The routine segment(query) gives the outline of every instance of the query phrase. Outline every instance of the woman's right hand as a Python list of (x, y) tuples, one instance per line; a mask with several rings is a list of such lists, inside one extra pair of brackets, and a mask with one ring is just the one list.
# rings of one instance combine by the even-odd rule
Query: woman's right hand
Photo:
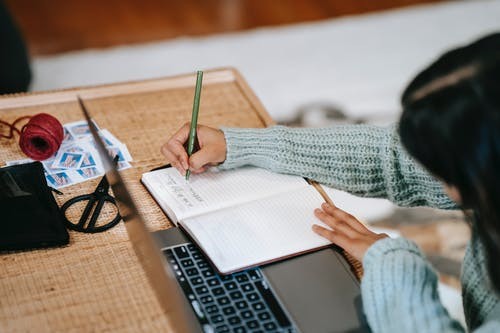
[(185, 142), (189, 139), (190, 123), (188, 122), (181, 127), (161, 148), (162, 153), (168, 162), (174, 167), (183, 175), (185, 174), (188, 169), (193, 173), (200, 173), (205, 171), (209, 166), (213, 166), (224, 162), (226, 155), (226, 145), (224, 133), (220, 130), (201, 125), (197, 125), (197, 136), (200, 149), (189, 157), (184, 147)]

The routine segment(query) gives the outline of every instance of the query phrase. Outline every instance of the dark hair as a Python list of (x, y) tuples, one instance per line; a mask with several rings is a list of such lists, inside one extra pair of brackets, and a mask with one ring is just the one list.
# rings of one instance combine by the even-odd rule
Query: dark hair
[(456, 187), (461, 195), (463, 208), (473, 210), (475, 218), (473, 226), (486, 250), (487, 265), (490, 281), (496, 292), (500, 291), (500, 266), (497, 261), (500, 256), (500, 32), (483, 38), (469, 45), (455, 49), (446, 53), (418, 75), (408, 86), (402, 96), (403, 111), (399, 126), (399, 132), (403, 145), (411, 155), (432, 173), (447, 183)]

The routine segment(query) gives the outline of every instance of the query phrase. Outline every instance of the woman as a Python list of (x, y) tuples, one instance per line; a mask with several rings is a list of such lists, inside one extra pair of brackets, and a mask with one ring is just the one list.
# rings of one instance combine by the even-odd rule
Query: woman
[[(398, 125), (385, 128), (363, 125), (339, 126), (322, 129), (295, 129), (278, 126), (265, 129), (242, 129), (224, 128), (220, 130), (200, 126), (198, 132), (201, 150), (188, 158), (182, 145), (188, 137), (189, 126), (185, 125), (162, 147), (163, 155), (183, 174), (189, 167), (194, 173), (203, 172), (210, 164), (225, 169), (251, 164), (278, 172), (300, 175), (362, 196), (385, 197), (402, 206), (428, 206), (447, 209), (462, 208), (471, 219), (472, 238), (466, 252), (462, 272), (463, 301), (468, 330), (479, 332), (500, 332), (500, 269), (498, 261), (500, 251), (500, 34), (493, 34), (469, 45), (446, 53), (411, 82), (402, 96), (403, 113)], [(386, 235), (372, 233), (352, 216), (331, 205), (323, 204), (314, 214), (330, 228), (315, 225), (312, 230), (343, 248), (363, 263), (364, 271), (361, 287), (365, 313), (373, 332), (460, 332), (465, 330), (447, 312), (440, 302), (437, 291), (437, 276), (415, 244), (405, 239), (390, 239)]]
[(17, 26), (7, 8), (3, 0), (0, 0), (0, 94), (7, 94), (27, 91), (31, 80), (31, 73), (27, 48), (20, 32)]

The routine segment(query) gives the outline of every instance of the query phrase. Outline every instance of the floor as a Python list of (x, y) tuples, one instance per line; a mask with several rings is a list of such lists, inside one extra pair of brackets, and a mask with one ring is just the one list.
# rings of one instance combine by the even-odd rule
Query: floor
[(136, 43), (141, 43), (183, 36), (202, 35), (237, 31), (266, 26), (272, 26), (325, 19), (352, 14), (358, 14), (422, 3), (443, 2), (443, 0), (359, 0), (355, 1), (333, 0), (172, 0), (105, 0), (4, 0), (18, 22), (27, 40), (32, 55), (44, 55), (90, 48), (97, 48)]

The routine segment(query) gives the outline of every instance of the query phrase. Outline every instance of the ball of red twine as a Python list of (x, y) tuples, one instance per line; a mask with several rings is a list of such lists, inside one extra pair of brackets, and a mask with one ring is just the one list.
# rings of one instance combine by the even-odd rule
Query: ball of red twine
[(54, 117), (48, 114), (42, 113), (32, 116), (27, 124), (24, 125), (21, 130), (19, 144), (22, 151), (29, 157), (35, 160), (44, 160), (54, 155), (60, 147), (64, 137), (64, 132), (61, 123)]

